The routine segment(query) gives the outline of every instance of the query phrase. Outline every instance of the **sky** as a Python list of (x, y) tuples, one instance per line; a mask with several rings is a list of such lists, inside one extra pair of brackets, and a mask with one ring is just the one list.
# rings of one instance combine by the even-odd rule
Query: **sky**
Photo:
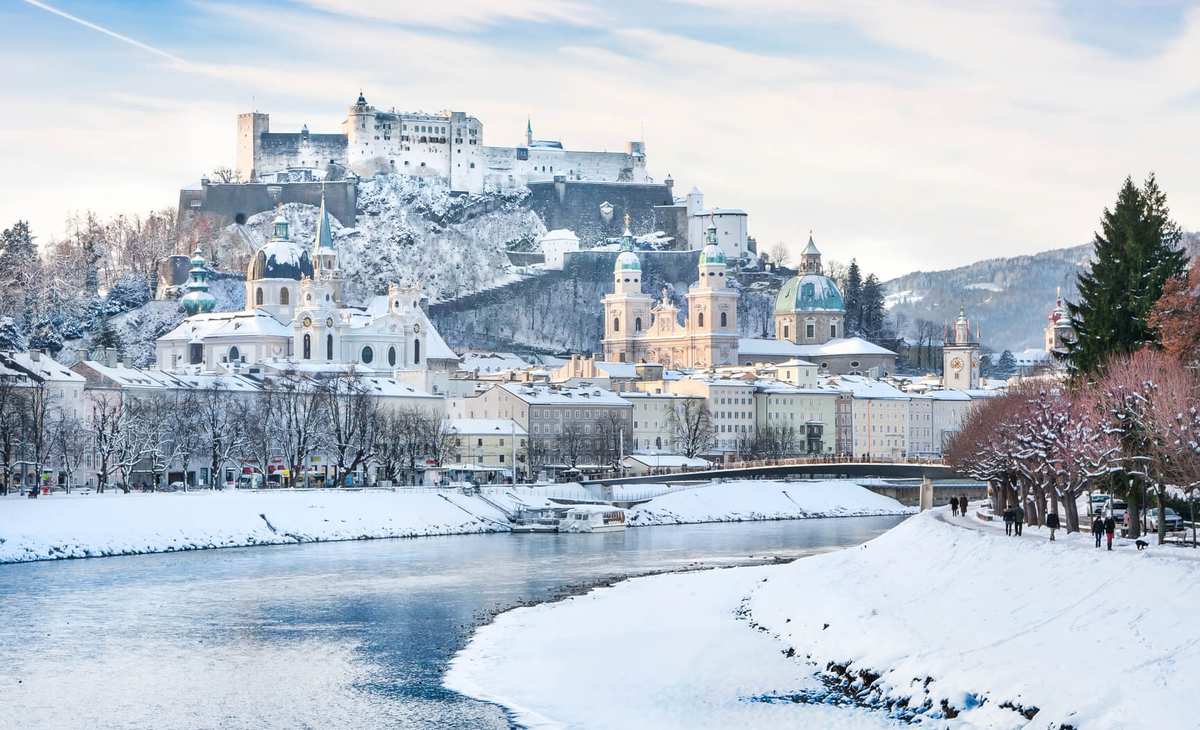
[(254, 109), (270, 113), (272, 130), (335, 131), (360, 89), (375, 106), (411, 111), (460, 110), (482, 120), (485, 144), (520, 145), (528, 116), (538, 137), (560, 139), (570, 149), (622, 149), (629, 139), (645, 139), (649, 173), (660, 181), (670, 173), (680, 194), (697, 185), (710, 206), (745, 208), (761, 250), (783, 242), (797, 255), (811, 231), (826, 256), (887, 277), (1087, 242), (1124, 178), (1156, 173), (1179, 223), (1200, 229), (1200, 6), (1171, 0), (958, 2), (838, 0), (677, 0), (655, 3), (626, 0), (454, 0), (442, 3), (381, 0), (0, 0), (0, 62), (7, 71), (0, 87), (0, 228), (26, 218), (43, 241), (59, 235), (72, 212), (134, 213), (176, 204), (179, 188), (234, 162), (236, 114)]

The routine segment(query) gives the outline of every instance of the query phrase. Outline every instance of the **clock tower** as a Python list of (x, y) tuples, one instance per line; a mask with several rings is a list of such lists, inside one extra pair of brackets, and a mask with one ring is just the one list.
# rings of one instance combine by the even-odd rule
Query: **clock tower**
[(953, 332), (947, 331), (943, 348), (943, 386), (948, 389), (966, 390), (977, 389), (980, 385), (980, 360), (981, 348), (977, 329), (974, 338), (971, 334), (969, 321), (965, 315), (965, 311), (960, 307), (960, 313), (953, 326)]

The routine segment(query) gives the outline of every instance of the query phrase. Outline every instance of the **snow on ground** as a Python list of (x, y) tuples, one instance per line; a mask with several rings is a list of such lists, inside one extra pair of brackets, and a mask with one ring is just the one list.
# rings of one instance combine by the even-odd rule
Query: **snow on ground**
[(760, 480), (738, 480), (659, 496), (631, 510), (627, 523), (632, 526), (717, 522), (902, 514), (913, 511), (891, 498), (876, 494), (852, 482), (834, 480), (805, 482), (787, 482)]
[(506, 706), (527, 727), (646, 728), (763, 728), (772, 727), (853, 728), (893, 727), (877, 714), (828, 707), (752, 702), (747, 699), (783, 688), (793, 690), (817, 686), (809, 667), (783, 656), (776, 640), (753, 630), (735, 616), (739, 600), (772, 570), (743, 567), (636, 579), (559, 602), (512, 610), (477, 631), (470, 644), (454, 658), (443, 682), (449, 689)]
[[(503, 704), (531, 725), (586, 727), (871, 727), (887, 721), (884, 712), (743, 701), (760, 694), (794, 695), (814, 688), (810, 673), (835, 664), (869, 672), (867, 700), (907, 700), (908, 708), (929, 704), (919, 724), (939, 728), (1176, 728), (1200, 726), (1188, 704), (1200, 665), (1200, 632), (1192, 618), (1200, 601), (1200, 555), (1186, 548), (1153, 546), (1138, 552), (1131, 541), (1119, 541), (1114, 552), (1094, 549), (1091, 535), (1060, 536), (1052, 544), (1045, 529), (1027, 528), (1024, 537), (1005, 537), (1002, 524), (948, 516), (944, 508), (911, 519), (863, 546), (805, 558), (787, 565), (641, 578), (560, 602), (511, 611), (481, 629), (453, 662), (445, 681), (452, 689)], [(544, 682), (544, 677), (579, 677), (578, 681)]]
[(63, 558), (134, 554), (250, 545), (491, 532), (503, 529), (497, 522), (507, 524), (502, 513), (485, 501), (455, 493), (371, 491), (332, 491), (281, 490), (257, 492), (244, 491), (52, 496), (37, 499), (7, 498), (0, 509), (0, 563)]
[[(944, 697), (957, 710), (983, 704), (958, 716), (956, 726), (1050, 728), (1065, 723), (1078, 728), (1196, 727), (1200, 722), (1183, 704), (1200, 668), (1200, 630), (1191, 618), (1200, 602), (1197, 555), (1185, 549), (1152, 547), (1140, 553), (1126, 540), (1112, 552), (1094, 549), (1091, 535), (1062, 536), (1052, 544), (1045, 529), (1027, 528), (1022, 538), (1005, 537), (1002, 525), (983, 523), (973, 518), (949, 518), (943, 509), (911, 519), (866, 545), (795, 562), (776, 571), (754, 592), (749, 607), (755, 620), (819, 665), (831, 661), (882, 672), (881, 687), (892, 697), (909, 697), (915, 706), (930, 697), (936, 707)], [(1032, 723), (997, 707), (1004, 702), (1040, 709)], [(813, 585), (821, 585), (820, 600), (812, 600)]]

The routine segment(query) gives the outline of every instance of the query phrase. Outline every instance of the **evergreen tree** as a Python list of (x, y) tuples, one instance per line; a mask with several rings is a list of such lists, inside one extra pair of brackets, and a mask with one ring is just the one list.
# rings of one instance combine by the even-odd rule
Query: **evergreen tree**
[(1016, 362), (1013, 353), (1006, 349), (1001, 355), (994, 369), (995, 377), (1005, 379), (1012, 377), (1016, 370)]
[(0, 303), (0, 313), (8, 314), (19, 318), (21, 326), (27, 326), (31, 315), (31, 289), (38, 276), (41, 262), (28, 223), (24, 221), (17, 221), (13, 226), (0, 232), (0, 290), (4, 291), (5, 295)]
[(846, 310), (843, 330), (847, 336), (857, 335), (861, 333), (861, 308), (863, 283), (860, 269), (855, 260), (852, 260), (843, 283), (843, 297)]
[(123, 343), (117, 330), (113, 327), (109, 318), (105, 317), (100, 320), (100, 325), (93, 338), (92, 343), (94, 347), (107, 349), (120, 353), (123, 348)]
[(864, 338), (873, 342), (886, 336), (884, 297), (883, 288), (876, 275), (870, 274), (863, 283), (859, 308), (859, 334)]
[(27, 349), (27, 340), (24, 331), (18, 325), (13, 318), (5, 316), (0, 316), (0, 350), (11, 351), (23, 351)]
[(1113, 208), (1104, 210), (1100, 229), (1094, 239), (1094, 259), (1091, 269), (1078, 276), (1079, 301), (1067, 304), (1076, 337), (1068, 346), (1067, 359), (1072, 370), (1079, 374), (1096, 373), (1112, 354), (1130, 353), (1156, 341), (1156, 334), (1147, 321), (1149, 312), (1162, 293), (1166, 281), (1184, 272), (1187, 257), (1178, 246), (1181, 236), (1180, 228), (1170, 219), (1165, 197), (1152, 174), (1139, 190), (1127, 176)]

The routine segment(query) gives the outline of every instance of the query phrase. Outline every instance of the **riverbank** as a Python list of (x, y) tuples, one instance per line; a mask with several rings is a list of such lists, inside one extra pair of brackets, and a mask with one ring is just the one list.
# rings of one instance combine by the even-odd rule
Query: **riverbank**
[[(830, 711), (848, 727), (872, 727), (917, 714), (944, 727), (1024, 728), (1192, 727), (1184, 700), (1200, 664), (1200, 636), (1190, 619), (1200, 595), (1193, 576), (1200, 562), (1188, 549), (1152, 547), (1140, 552), (1125, 542), (1112, 552), (1094, 550), (1090, 535), (1062, 536), (1051, 544), (1045, 532), (1030, 528), (1022, 538), (1005, 537), (1002, 526), (947, 516), (939, 510), (910, 519), (872, 542), (781, 566), (637, 579), (558, 603), (513, 611), (482, 628), (454, 661), (445, 681), (448, 687), (510, 707), (522, 720), (538, 726), (609, 727), (604, 708), (630, 721), (649, 716), (657, 727), (697, 727), (714, 717), (753, 726), (760, 711), (765, 725), (838, 726), (807, 720), (815, 702), (836, 701), (860, 705)], [(544, 687), (537, 677), (569, 675), (588, 666), (588, 682)]]
[[(545, 506), (548, 494), (587, 500), (589, 493), (577, 485), (555, 485), (545, 492), (533, 487), (485, 488), (479, 497), (451, 490), (283, 490), (129, 494), (54, 495), (33, 500), (9, 497), (0, 504), (0, 563), (154, 553), (262, 545), (503, 532), (508, 530), (507, 514), (522, 506)], [(741, 481), (665, 493), (631, 510), (629, 520), (631, 526), (906, 514), (910, 509), (850, 482), (793, 482)]]

